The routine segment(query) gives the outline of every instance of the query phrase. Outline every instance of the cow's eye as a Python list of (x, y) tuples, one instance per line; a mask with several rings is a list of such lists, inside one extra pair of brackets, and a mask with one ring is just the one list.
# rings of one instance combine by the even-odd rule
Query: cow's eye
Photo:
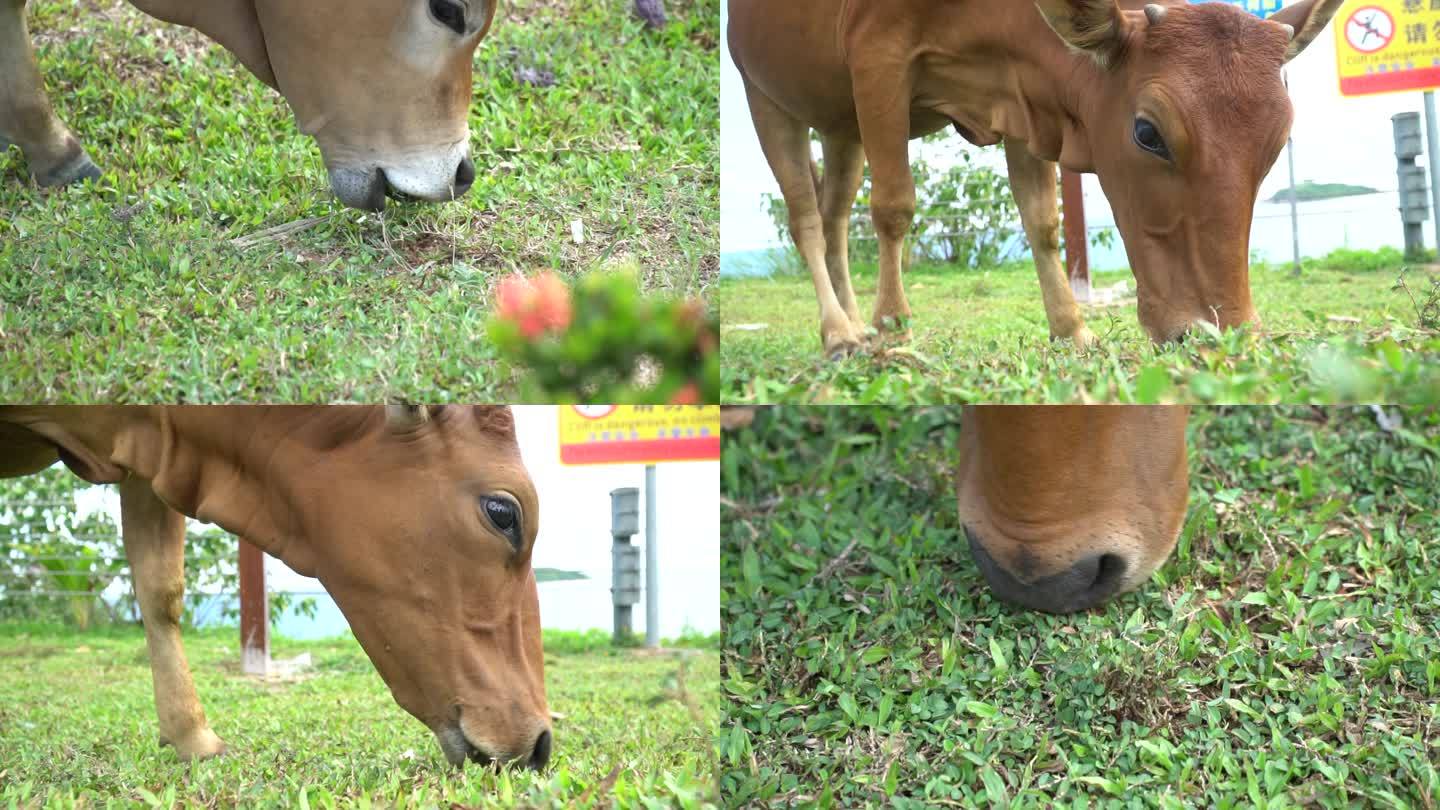
[(1155, 124), (1147, 119), (1138, 116), (1135, 121), (1133, 135), (1135, 143), (1142, 149), (1166, 160), (1170, 160), (1172, 156), (1169, 149)]
[(523, 545), (521, 511), (519, 505), (507, 496), (484, 496), (482, 500), (482, 508), (487, 519), (493, 527), (508, 539), (513, 547), (518, 550)]
[(455, 33), (464, 35), (466, 27), (466, 15), (465, 6), (454, 0), (429, 0), (429, 8), (432, 15), (438, 22), (454, 31)]

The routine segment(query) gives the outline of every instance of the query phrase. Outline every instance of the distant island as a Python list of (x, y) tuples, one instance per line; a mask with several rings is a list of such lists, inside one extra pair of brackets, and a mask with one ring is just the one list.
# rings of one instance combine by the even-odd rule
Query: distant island
[(534, 572), (536, 576), (537, 582), (545, 582), (588, 579), (589, 577), (584, 574), (579, 572), (545, 568), (535, 568)]
[[(1317, 183), (1310, 181), (1306, 181), (1297, 185), (1295, 190), (1298, 202), (1302, 202), (1377, 193), (1376, 189), (1368, 187), (1338, 183)], [(1290, 189), (1282, 190), (1267, 201), (1271, 202), (1285, 203), (1290, 201)]]

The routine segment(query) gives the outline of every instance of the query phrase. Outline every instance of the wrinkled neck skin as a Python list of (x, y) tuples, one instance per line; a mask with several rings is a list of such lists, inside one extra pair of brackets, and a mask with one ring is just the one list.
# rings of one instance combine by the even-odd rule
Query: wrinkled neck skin
[[(94, 483), (116, 483), (133, 474), (149, 481), (157, 496), (175, 511), (225, 529), (278, 558), (302, 575), (314, 576), (318, 552), (305, 540), (295, 498), (305, 476), (324, 475), (318, 448), (305, 440), (303, 418), (276, 419), (283, 407), (113, 407), (73, 406), (48, 408), (24, 408), (0, 411), (0, 420), (21, 426), (58, 446), (61, 458), (75, 474)], [(203, 412), (212, 426), (216, 408), (225, 408), (225, 430), (198, 430), (196, 417)], [(357, 433), (368, 414), (365, 409), (355, 409), (346, 415), (355, 420)], [(286, 458), (284, 467), (271, 464), (276, 456)]]
[[(914, 32), (908, 58), (915, 78), (912, 104), (913, 138), (953, 125), (962, 136), (975, 145), (991, 145), (1007, 138), (1024, 142), (1032, 154), (1078, 172), (1093, 171), (1090, 144), (1083, 123), (1110, 87), (1104, 72), (1089, 56), (1073, 53), (1047, 25), (1032, 3), (1027, 0), (998, 9), (987, 9), (985, 26), (975, 24), (976, 12), (961, 5), (940, 11), (941, 18)], [(863, 48), (864, 37), (850, 35), (846, 47), (853, 61), (855, 48)], [(859, 10), (853, 22), (870, 23)], [(885, 14), (885, 9), (872, 9), (871, 14)]]

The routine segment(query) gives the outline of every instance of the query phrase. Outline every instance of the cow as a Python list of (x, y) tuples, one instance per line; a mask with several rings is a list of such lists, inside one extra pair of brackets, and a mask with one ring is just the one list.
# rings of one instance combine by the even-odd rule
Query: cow
[(449, 763), (516, 764), (541, 769), (550, 757), (552, 737), (545, 690), (537, 587), (530, 561), (538, 530), (538, 496), (522, 460), (509, 408), (390, 406), (0, 407), (0, 477), (26, 476), (60, 462), (85, 481), (119, 485), (123, 539), (149, 652), (161, 740), (187, 760), (221, 755), (225, 747), (206, 721), (180, 642), (185, 516), (213, 523), (260, 547), (302, 575), (319, 577), (399, 705), (431, 729)]
[[(1131, 0), (789, 0), (729, 0), (728, 46), (743, 80), (755, 130), (788, 208), (790, 233), (812, 276), (820, 308), (822, 344), (830, 358), (852, 353), (868, 338), (850, 282), (847, 249), (849, 215), (868, 159), (872, 178), (871, 213), (879, 244), (879, 289), (870, 325), (885, 342), (909, 339), (909, 307), (901, 281), (904, 240), (914, 218), (915, 192), (907, 142), (952, 126), (967, 141), (982, 146), (1003, 143), (1010, 183), (1034, 258), (1052, 338), (1092, 344), (1060, 259), (1055, 166), (1097, 174), (1113, 209), (1137, 284), (1139, 321), (1156, 343), (1176, 339), (1199, 320), (1225, 328), (1257, 320), (1249, 289), (1248, 246), (1253, 207), (1262, 181), (1287, 140), (1293, 113), (1280, 70), (1320, 34), (1343, 0), (1301, 0), (1263, 21), (1225, 3), (1136, 3)], [(810, 131), (821, 136), (824, 175), (812, 169)]]
[(960, 523), (977, 566), (997, 597), (1026, 608), (1053, 613), (1067, 613), (1089, 609), (1146, 581), (1174, 549), (1186, 512), (1188, 492), (1186, 429), (1189, 412), (1186, 406), (976, 406), (965, 409), (961, 427), (957, 483)]
[[(233, 53), (259, 80), (281, 92), (294, 112), (300, 129), (318, 141), (334, 195), (347, 206), (368, 211), (382, 211), (387, 196), (440, 202), (462, 196), (475, 180), (475, 167), (469, 156), (468, 113), (473, 52), (492, 25), (496, 0), (167, 0), (132, 0), (132, 4), (151, 17), (195, 28)], [(25, 20), (26, 0), (0, 0), (0, 148), (17, 143), (26, 157), (32, 177), (42, 186), (55, 186), (97, 177), (101, 174), (83, 147), (52, 109), (30, 43)]]

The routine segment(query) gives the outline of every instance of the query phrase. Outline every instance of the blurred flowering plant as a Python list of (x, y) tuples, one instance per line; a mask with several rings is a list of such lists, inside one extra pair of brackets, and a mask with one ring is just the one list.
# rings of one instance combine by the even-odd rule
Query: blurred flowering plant
[(712, 404), (719, 401), (719, 321), (700, 300), (679, 301), (642, 295), (633, 272), (587, 274), (572, 287), (550, 271), (534, 277), (511, 275), (498, 284), (494, 314), (488, 325), (489, 338), (509, 362), (530, 370), (521, 383), (525, 400), (560, 403), (589, 402), (648, 404)]

